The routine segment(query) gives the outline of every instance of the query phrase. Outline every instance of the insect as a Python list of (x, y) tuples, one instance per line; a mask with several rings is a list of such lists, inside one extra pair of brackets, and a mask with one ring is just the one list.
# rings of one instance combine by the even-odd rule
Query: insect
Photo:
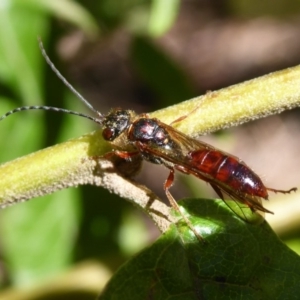
[(103, 127), (102, 137), (109, 142), (113, 142), (119, 139), (122, 143), (131, 145), (132, 151), (115, 150), (112, 154), (130, 161), (135, 156), (140, 156), (151, 163), (163, 165), (170, 171), (164, 186), (165, 193), (171, 204), (182, 216), (185, 221), (199, 239), (203, 240), (201, 236), (193, 227), (188, 219), (181, 213), (178, 205), (169, 190), (173, 184), (175, 171), (192, 175), (210, 184), (219, 197), (231, 207), (225, 196), (235, 201), (241, 209), (237, 210), (232, 208), (236, 214), (247, 221), (243, 209), (244, 205), (254, 211), (273, 213), (262, 206), (262, 199), (268, 200), (268, 191), (285, 194), (296, 191), (296, 187), (289, 190), (279, 190), (266, 187), (258, 176), (242, 161), (236, 157), (215, 148), (205, 143), (192, 138), (177, 130), (170, 125), (182, 120), (189, 115), (181, 117), (168, 125), (155, 118), (151, 118), (146, 114), (136, 115), (132, 110), (116, 109), (112, 110), (106, 115), (101, 114), (84, 98), (67, 81), (56, 68), (47, 55), (41, 41), (39, 41), (40, 48), (45, 59), (52, 69), (71, 91), (91, 110), (98, 116), (94, 117), (65, 109), (47, 106), (28, 106), (20, 107), (8, 112), (0, 118), (0, 121), (12, 114), (21, 111), (38, 109), (55, 111), (80, 116), (91, 120)]

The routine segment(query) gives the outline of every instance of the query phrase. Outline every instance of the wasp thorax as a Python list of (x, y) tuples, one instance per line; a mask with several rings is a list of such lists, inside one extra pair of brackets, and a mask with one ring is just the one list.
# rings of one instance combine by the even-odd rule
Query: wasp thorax
[(113, 110), (104, 118), (103, 125), (103, 130), (102, 134), (104, 139), (108, 141), (112, 141), (118, 137), (121, 133), (129, 127), (130, 123), (131, 116), (130, 111), (126, 110), (121, 110), (117, 109), (119, 110)]
[(148, 143), (146, 142), (151, 142), (159, 146), (163, 146), (169, 143), (168, 134), (165, 129), (161, 127), (158, 123), (156, 119), (145, 118), (141, 118), (135, 122), (131, 132), (130, 131), (129, 138), (131, 140), (138, 141)]

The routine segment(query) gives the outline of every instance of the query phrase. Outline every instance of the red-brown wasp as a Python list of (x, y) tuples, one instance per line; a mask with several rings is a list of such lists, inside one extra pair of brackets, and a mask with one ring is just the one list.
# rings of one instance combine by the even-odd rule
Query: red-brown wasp
[[(96, 113), (97, 117), (93, 117), (69, 110), (53, 107), (43, 106), (26, 106), (18, 108), (8, 112), (0, 118), (1, 120), (16, 112), (24, 110), (37, 109), (57, 111), (80, 116), (91, 120), (99, 124), (103, 127), (103, 138), (111, 143), (119, 139), (123, 145), (132, 145), (132, 151), (115, 150), (113, 154), (130, 161), (133, 156), (140, 156), (144, 159), (155, 164), (161, 164), (168, 168), (170, 172), (168, 177), (164, 184), (164, 189), (167, 197), (174, 208), (179, 211), (184, 219), (199, 239), (202, 239), (192, 226), (187, 218), (180, 212), (179, 207), (169, 190), (173, 183), (174, 179), (174, 174), (176, 170), (185, 174), (191, 174), (210, 184), (217, 194), (223, 200), (230, 206), (230, 202), (225, 201), (224, 194), (239, 204), (241, 209), (238, 211), (234, 208), (234, 212), (244, 219), (246, 218), (243, 212), (243, 206), (249, 207), (253, 212), (257, 211), (271, 213), (273, 213), (262, 206), (261, 199), (268, 199), (268, 191), (283, 193), (289, 193), (296, 190), (296, 187), (286, 191), (268, 188), (264, 185), (258, 175), (253, 172), (245, 163), (236, 157), (215, 148), (205, 143), (192, 138), (175, 129), (175, 128), (145, 114), (137, 115), (132, 111), (128, 110), (118, 109), (113, 110), (107, 115), (103, 115), (99, 112), (71, 86), (55, 67), (49, 59), (40, 41), (40, 47), (47, 62), (54, 71), (63, 81), (79, 98), (84, 103), (94, 112)], [(184, 116), (174, 121), (173, 123), (180, 121), (188, 116)]]

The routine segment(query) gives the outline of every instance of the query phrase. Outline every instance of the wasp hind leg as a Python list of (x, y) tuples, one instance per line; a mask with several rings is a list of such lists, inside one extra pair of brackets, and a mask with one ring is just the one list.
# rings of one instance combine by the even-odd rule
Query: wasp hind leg
[(272, 192), (277, 193), (288, 194), (294, 191), (295, 192), (298, 190), (296, 189), (298, 188), (294, 187), (288, 190), (279, 190), (271, 188), (266, 188), (267, 190)]
[(170, 203), (175, 210), (178, 211), (188, 226), (193, 232), (197, 238), (200, 242), (204, 242), (204, 240), (202, 236), (196, 231), (194, 227), (191, 223), (189, 219), (180, 211), (180, 208), (173, 196), (171, 194), (169, 190), (173, 184), (174, 180), (174, 173), (175, 173), (174, 169), (171, 169), (170, 167), (170, 172), (168, 177), (164, 184), (164, 189), (167, 197)]

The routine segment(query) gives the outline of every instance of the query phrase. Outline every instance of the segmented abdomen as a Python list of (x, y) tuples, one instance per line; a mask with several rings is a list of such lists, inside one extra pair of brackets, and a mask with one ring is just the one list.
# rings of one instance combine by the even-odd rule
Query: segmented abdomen
[(214, 179), (218, 181), (224, 185), (225, 184), (232, 189), (241, 193), (245, 193), (251, 195), (265, 198), (269, 197), (266, 189), (259, 177), (243, 162), (238, 160), (234, 157), (228, 155), (216, 150), (198, 150), (189, 153), (190, 163), (195, 170), (208, 175)]

